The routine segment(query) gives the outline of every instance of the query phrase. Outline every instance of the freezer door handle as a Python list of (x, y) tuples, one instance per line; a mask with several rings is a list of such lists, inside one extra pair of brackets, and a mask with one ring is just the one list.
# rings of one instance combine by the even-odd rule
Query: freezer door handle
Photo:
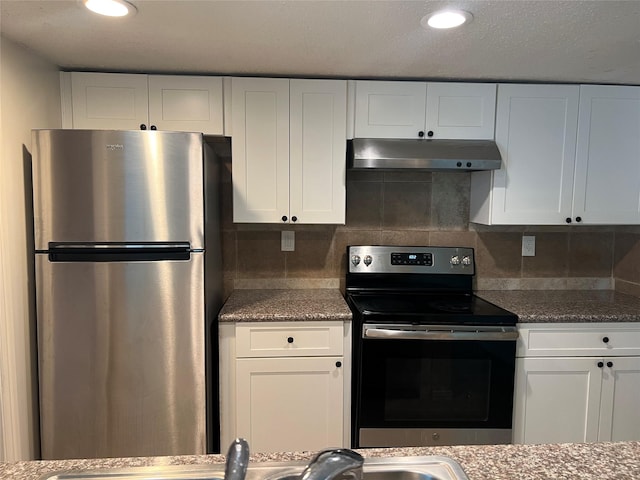
[(160, 243), (162, 242), (138, 243), (76, 243), (50, 242), (48, 255), (50, 262), (114, 262), (177, 260), (189, 260), (191, 251), (189, 242)]

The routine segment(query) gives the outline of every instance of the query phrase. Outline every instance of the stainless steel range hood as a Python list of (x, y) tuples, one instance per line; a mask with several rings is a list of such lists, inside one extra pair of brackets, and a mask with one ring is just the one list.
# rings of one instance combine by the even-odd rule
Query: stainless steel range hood
[(491, 140), (399, 139), (379, 139), (357, 138), (348, 142), (348, 165), (350, 169), (381, 169), (385, 170), (408, 169), (435, 171), (474, 171), (499, 169), (502, 163), (502, 159), (496, 143)]

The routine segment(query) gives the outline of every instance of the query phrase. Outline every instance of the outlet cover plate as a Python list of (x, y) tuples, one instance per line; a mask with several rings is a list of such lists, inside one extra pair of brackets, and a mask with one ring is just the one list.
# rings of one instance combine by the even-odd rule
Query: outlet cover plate
[(295, 235), (294, 231), (281, 231), (281, 251), (295, 251)]
[(522, 256), (535, 256), (535, 236), (529, 235), (523, 235), (522, 240)]

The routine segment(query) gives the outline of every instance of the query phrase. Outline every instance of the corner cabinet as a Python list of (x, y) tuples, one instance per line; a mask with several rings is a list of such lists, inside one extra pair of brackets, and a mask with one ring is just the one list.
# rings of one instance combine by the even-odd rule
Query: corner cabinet
[(578, 85), (537, 85), (499, 84), (498, 89), (495, 138), (503, 158), (503, 169), (489, 172), (475, 172), (471, 174), (471, 193), (470, 220), (476, 223), (500, 225), (636, 224), (640, 222), (640, 87)]
[(222, 444), (227, 444), (235, 437), (247, 438), (253, 452), (301, 451), (317, 451), (330, 446), (349, 446), (345, 418), (345, 394), (348, 390), (350, 364), (344, 350), (348, 337), (348, 330), (342, 322), (278, 322), (240, 323), (236, 325), (221, 325), (221, 392)]
[(223, 86), (222, 77), (101, 73), (70, 72), (61, 74), (61, 81), (63, 105), (63, 123), (66, 128), (86, 129), (155, 130), (190, 131), (214, 135), (223, 135)]
[(516, 365), (516, 382), (514, 406), (514, 443), (543, 443), (614, 441), (640, 441), (640, 330), (640, 326), (624, 323), (607, 324), (524, 324), (520, 326), (520, 340)]
[(355, 117), (354, 136), (361, 138), (420, 138), (467, 139), (494, 139), (496, 84), (466, 83), (438, 83), (383, 81), (355, 81)]
[(347, 83), (342, 80), (277, 79), (269, 78), (233, 78), (231, 83), (233, 214), (234, 222), (265, 223), (344, 224), (346, 204), (346, 103)]

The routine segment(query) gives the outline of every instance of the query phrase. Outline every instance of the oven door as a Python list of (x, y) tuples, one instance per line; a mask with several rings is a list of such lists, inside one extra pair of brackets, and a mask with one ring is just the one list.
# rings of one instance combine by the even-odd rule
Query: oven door
[(392, 325), (364, 324), (356, 359), (353, 447), (379, 447), (437, 445), (511, 443), (511, 436), (516, 340), (518, 335), (515, 327), (507, 326), (493, 327)]

